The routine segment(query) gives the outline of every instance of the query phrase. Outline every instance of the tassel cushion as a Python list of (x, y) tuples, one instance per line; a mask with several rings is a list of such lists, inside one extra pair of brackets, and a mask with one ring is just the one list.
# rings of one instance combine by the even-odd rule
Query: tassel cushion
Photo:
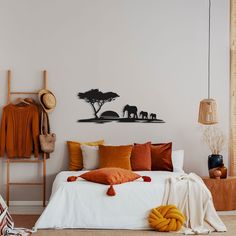
[(87, 172), (79, 176), (82, 178), (88, 181), (108, 185), (112, 185), (121, 184), (127, 182), (133, 181), (141, 177), (141, 176), (131, 171), (120, 168), (100, 168), (102, 169), (98, 169)]
[(72, 182), (77, 181), (78, 177), (80, 177), (88, 181), (101, 184), (110, 185), (106, 193), (109, 196), (115, 196), (116, 194), (115, 190), (113, 186), (113, 185), (120, 184), (133, 181), (142, 177), (144, 183), (145, 182), (151, 182), (151, 178), (148, 176), (141, 176), (131, 171), (119, 168), (100, 168), (102, 169), (93, 170), (85, 173), (79, 176), (70, 176), (67, 178), (67, 182)]
[(133, 181), (141, 177), (141, 176), (131, 171), (120, 168), (100, 168), (102, 169), (93, 170), (85, 173), (79, 176), (80, 177), (88, 181), (102, 184), (109, 185), (110, 185), (109, 190), (108, 188), (107, 195), (110, 196), (115, 196), (115, 191), (113, 187), (113, 185), (120, 184)]

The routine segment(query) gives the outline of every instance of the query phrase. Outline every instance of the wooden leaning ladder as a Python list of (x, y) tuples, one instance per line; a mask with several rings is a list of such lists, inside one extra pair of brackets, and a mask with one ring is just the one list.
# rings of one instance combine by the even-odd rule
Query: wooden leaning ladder
[[(47, 206), (46, 205), (46, 153), (43, 153), (42, 158), (28, 159), (11, 159), (7, 158), (6, 161), (7, 166), (6, 177), (7, 181), (6, 186), (6, 198), (7, 204), (9, 207), (10, 197), (10, 186), (18, 185), (35, 186), (42, 186), (43, 190), (43, 207)], [(43, 177), (42, 182), (11, 182), (10, 179), (10, 164), (13, 163), (43, 163)], [(11, 95), (36, 95), (39, 93), (37, 92), (27, 92), (11, 91), (11, 85), (12, 75), (11, 70), (7, 70), (7, 79), (8, 83), (7, 84), (8, 88), (7, 93), (7, 103), (8, 105), (11, 101)], [(43, 88), (47, 90), (47, 85), (48, 79), (47, 72), (45, 69), (43, 72)]]

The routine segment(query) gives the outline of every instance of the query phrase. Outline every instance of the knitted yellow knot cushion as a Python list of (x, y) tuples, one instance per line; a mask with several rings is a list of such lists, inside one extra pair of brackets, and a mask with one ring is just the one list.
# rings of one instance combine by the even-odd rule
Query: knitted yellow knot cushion
[(150, 213), (148, 218), (149, 224), (151, 227), (158, 231), (163, 232), (175, 231), (179, 231), (184, 223), (185, 219), (184, 215), (183, 215), (175, 205), (164, 205), (166, 206), (161, 206), (157, 208), (152, 209)]

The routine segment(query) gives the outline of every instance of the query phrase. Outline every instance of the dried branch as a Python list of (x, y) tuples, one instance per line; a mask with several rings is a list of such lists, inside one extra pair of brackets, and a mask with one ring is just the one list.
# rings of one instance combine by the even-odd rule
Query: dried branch
[(223, 134), (222, 130), (215, 126), (208, 126), (203, 132), (203, 140), (208, 146), (212, 153), (213, 154), (219, 154), (222, 150), (224, 146), (225, 142), (225, 138)]

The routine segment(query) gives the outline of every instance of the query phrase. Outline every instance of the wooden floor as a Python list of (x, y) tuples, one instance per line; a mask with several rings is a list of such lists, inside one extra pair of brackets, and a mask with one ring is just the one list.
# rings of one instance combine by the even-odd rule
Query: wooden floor
[(25, 228), (32, 229), (35, 224), (35, 223), (39, 217), (39, 215), (11, 215), (14, 221), (15, 227), (20, 227)]
[[(130, 230), (83, 230), (77, 229), (79, 230), (72, 229), (74, 230), (40, 230), (36, 233), (32, 235), (35, 236), (79, 236), (77, 235), (84, 236), (111, 236), (109, 235), (118, 236), (153, 236), (157, 235), (176, 236), (176, 233), (161, 233), (153, 231)], [(212, 233), (212, 235), (217, 236), (235, 236), (236, 234), (236, 215), (220, 215), (221, 219), (223, 220), (226, 225), (227, 229), (227, 232), (221, 233)], [(39, 216), (40, 215), (12, 215), (16, 227), (22, 227), (31, 229), (33, 227)]]

